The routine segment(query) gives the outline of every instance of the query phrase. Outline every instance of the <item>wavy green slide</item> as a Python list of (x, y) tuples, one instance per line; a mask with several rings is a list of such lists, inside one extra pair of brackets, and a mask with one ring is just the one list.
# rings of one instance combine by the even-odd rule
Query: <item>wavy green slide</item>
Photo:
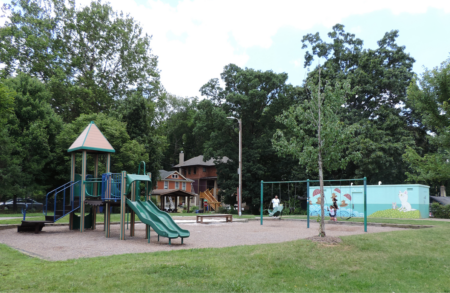
[(166, 237), (170, 239), (179, 238), (177, 237), (186, 238), (190, 236), (190, 232), (186, 230), (180, 228), (167, 213), (161, 211), (150, 201), (144, 202), (139, 200), (134, 202), (127, 199), (127, 204), (136, 214), (141, 221), (145, 224), (149, 225), (159, 236)]

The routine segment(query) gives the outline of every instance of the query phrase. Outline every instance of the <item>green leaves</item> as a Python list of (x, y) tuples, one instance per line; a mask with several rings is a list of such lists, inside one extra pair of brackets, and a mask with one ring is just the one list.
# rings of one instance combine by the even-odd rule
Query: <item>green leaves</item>
[[(273, 145), (278, 154), (284, 156), (288, 155), (297, 159), (300, 165), (304, 166), (309, 173), (314, 175), (318, 173), (318, 164), (319, 152), (322, 153), (323, 163), (323, 167), (327, 172), (345, 168), (349, 161), (360, 157), (358, 152), (346, 152), (350, 143), (359, 125), (354, 125), (348, 126), (341, 121), (343, 112), (345, 111), (346, 94), (350, 91), (348, 82), (342, 85), (337, 82), (333, 88), (328, 82), (324, 87), (322, 92), (319, 98), (318, 91), (322, 91), (321, 87), (309, 81), (307, 87), (310, 97), (292, 106), (281, 115), (276, 117), (277, 122), (284, 124), (285, 130), (277, 129), (272, 141)], [(321, 142), (319, 144), (318, 129), (320, 127)], [(321, 118), (319, 123), (319, 109)]]
[(408, 88), (408, 93), (407, 106), (409, 106), (411, 115), (419, 126), (429, 133), (428, 140), (434, 148), (431, 152), (421, 157), (418, 152), (419, 150), (408, 148), (403, 158), (410, 166), (412, 172), (407, 172), (408, 181), (439, 185), (449, 182), (450, 174), (449, 158), (450, 128), (450, 116), (448, 102), (450, 99), (450, 59), (432, 70), (426, 70), (421, 78), (415, 77)]
[(88, 7), (77, 9), (74, 1), (51, 0), (37, 1), (16, 0), (12, 2), (11, 15), (4, 27), (0, 28), (0, 41), (2, 45), (0, 52), (0, 61), (6, 65), (2, 72), (2, 76), (7, 77), (21, 71), (37, 77), (49, 85), (52, 93), (52, 106), (68, 123), (83, 113), (107, 112), (117, 99), (121, 99), (137, 92), (149, 98), (155, 98), (160, 92), (159, 72), (157, 68), (157, 57), (151, 53), (150, 45), (151, 37), (143, 34), (142, 29), (130, 16), (115, 12), (109, 4), (103, 4), (99, 1), (92, 1)]
[(296, 164), (290, 159), (278, 157), (271, 143), (271, 139), (276, 129), (284, 127), (275, 120), (275, 116), (281, 114), (283, 110), (288, 108), (298, 96), (298, 89), (286, 84), (287, 76), (284, 72), (279, 74), (269, 71), (260, 71), (239, 67), (233, 64), (228, 64), (220, 75), (226, 87), (220, 87), (219, 79), (212, 79), (201, 88), (201, 93), (209, 98), (198, 103), (198, 112), (194, 119), (195, 123), (194, 134), (202, 137), (205, 141), (203, 146), (205, 159), (213, 158), (219, 159), (226, 155), (231, 160), (225, 164), (221, 163), (217, 164), (219, 185), (228, 202), (232, 202), (231, 194), (235, 192), (238, 185), (238, 175), (236, 171), (238, 167), (239, 129), (236, 120), (226, 119), (230, 116), (242, 119), (243, 155), (243, 199), (249, 205), (259, 203), (260, 179), (265, 178), (276, 180), (290, 176)]

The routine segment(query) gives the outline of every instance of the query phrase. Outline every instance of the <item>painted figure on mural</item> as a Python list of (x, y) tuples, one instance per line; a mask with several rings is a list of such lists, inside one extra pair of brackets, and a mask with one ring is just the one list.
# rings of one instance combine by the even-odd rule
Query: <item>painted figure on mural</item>
[(415, 211), (415, 209), (412, 209), (411, 205), (408, 201), (408, 194), (406, 190), (403, 192), (399, 191), (399, 196), (402, 206), (397, 210), (405, 212), (411, 211)]

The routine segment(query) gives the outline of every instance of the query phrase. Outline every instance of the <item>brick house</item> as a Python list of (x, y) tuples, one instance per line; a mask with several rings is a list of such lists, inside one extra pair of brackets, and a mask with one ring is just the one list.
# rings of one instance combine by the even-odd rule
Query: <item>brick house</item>
[[(184, 154), (182, 151), (179, 155), (179, 164), (174, 166), (178, 171), (178, 173), (188, 179), (193, 180), (192, 187), (192, 193), (194, 193), (198, 196), (195, 199), (193, 204), (197, 204), (199, 201), (198, 195), (203, 192), (207, 189), (212, 190), (213, 195), (217, 199), (219, 188), (217, 184), (217, 171), (213, 158), (205, 162), (204, 163), (202, 155), (192, 158), (184, 162)], [(226, 163), (229, 159), (227, 157), (223, 157), (222, 162)]]
[(171, 171), (159, 170), (158, 179), (156, 188), (152, 190), (152, 195), (157, 196), (160, 209), (170, 212), (178, 212), (178, 210), (186, 205), (189, 210), (190, 204), (192, 198), (195, 198), (196, 194), (192, 192), (194, 180), (189, 179), (182, 175), (177, 171)]

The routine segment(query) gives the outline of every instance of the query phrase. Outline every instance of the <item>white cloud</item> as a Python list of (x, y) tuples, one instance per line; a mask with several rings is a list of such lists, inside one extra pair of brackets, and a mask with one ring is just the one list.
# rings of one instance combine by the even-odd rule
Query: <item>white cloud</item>
[[(279, 0), (275, 1), (259, 0), (183, 0), (175, 7), (157, 0), (148, 0), (145, 5), (139, 5), (132, 1), (116, 0), (108, 0), (114, 8), (129, 13), (140, 22), (146, 32), (153, 36), (152, 48), (155, 55), (159, 56), (159, 65), (162, 83), (169, 92), (182, 96), (190, 96), (199, 95), (198, 89), (211, 78), (218, 77), (225, 65), (231, 63), (244, 67), (249, 57), (244, 50), (256, 46), (268, 49), (272, 44), (272, 38), (281, 27), (292, 27), (297, 29), (306, 30), (318, 25), (330, 27), (351, 15), (360, 15), (384, 9), (391, 10), (393, 14), (406, 13), (424, 13), (430, 7), (441, 9), (446, 13), (450, 13), (450, 0), (412, 0), (408, 2), (391, 0), (367, 1), (354, 0), (340, 1), (331, 0), (317, 1)], [(77, 2), (86, 6), (91, 0), (82, 0)], [(179, 40), (172, 36), (183, 36)]]

